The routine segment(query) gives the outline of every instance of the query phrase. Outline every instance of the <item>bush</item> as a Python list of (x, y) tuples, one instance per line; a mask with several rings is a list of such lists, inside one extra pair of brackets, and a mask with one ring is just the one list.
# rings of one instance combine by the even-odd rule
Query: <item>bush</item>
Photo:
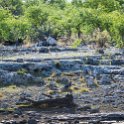
[(82, 41), (81, 39), (76, 39), (72, 45), (73, 48), (75, 48), (79, 46), (80, 46), (80, 45)]
[(17, 72), (17, 74), (22, 75), (23, 75), (27, 73), (27, 70), (23, 69), (19, 69)]

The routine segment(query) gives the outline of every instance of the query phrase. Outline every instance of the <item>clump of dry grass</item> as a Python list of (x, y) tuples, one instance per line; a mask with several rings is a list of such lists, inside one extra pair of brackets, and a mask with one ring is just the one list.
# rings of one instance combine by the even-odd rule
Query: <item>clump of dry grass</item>
[(57, 72), (53, 72), (50, 77), (56, 77), (57, 74), (55, 73)]
[(79, 80), (81, 83), (85, 83), (86, 85), (86, 81), (84, 77), (82, 75), (79, 79)]
[(1, 91), (0, 94), (0, 100), (4, 95)]
[(97, 43), (98, 47), (106, 47), (106, 43), (109, 43), (111, 41), (111, 37), (108, 31), (107, 30), (101, 31), (100, 30), (98, 27), (97, 29), (95, 29), (92, 35), (91, 40), (91, 41), (95, 41)]
[(48, 95), (52, 95), (56, 92), (53, 90), (48, 90), (47, 93)]
[(71, 88), (70, 86), (70, 90), (74, 93), (80, 93), (89, 92), (89, 88), (85, 87), (80, 87), (80, 88), (76, 86), (72, 86)]
[(7, 86), (3, 88), (2, 89), (3, 94), (5, 92), (11, 93), (15, 93), (19, 91), (21, 89), (15, 85), (9, 85), (11, 86)]

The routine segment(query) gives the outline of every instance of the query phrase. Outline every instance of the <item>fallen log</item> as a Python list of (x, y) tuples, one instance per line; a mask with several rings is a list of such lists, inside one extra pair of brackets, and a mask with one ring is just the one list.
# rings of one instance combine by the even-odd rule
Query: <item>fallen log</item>
[(24, 98), (22, 99), (28, 101), (28, 104), (27, 104), (23, 106), (20, 107), (26, 107), (41, 108), (52, 108), (56, 107), (54, 108), (67, 107), (75, 107), (76, 105), (73, 100), (73, 96), (70, 94), (66, 95), (65, 97), (61, 98), (55, 98), (49, 99), (38, 101), (33, 100), (28, 98)]

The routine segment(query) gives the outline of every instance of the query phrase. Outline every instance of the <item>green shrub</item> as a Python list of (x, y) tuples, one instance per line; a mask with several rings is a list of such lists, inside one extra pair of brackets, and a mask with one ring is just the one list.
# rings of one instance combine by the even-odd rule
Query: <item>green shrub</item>
[(73, 48), (75, 48), (79, 46), (80, 46), (80, 45), (82, 41), (81, 39), (76, 39), (72, 45)]
[(19, 69), (17, 72), (17, 74), (22, 75), (23, 75), (27, 73), (27, 70), (23, 69)]

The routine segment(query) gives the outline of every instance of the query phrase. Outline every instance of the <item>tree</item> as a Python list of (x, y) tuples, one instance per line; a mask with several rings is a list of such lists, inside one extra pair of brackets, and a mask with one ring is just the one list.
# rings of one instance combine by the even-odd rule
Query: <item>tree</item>
[(64, 0), (43, 0), (44, 3), (54, 5), (56, 7), (60, 7), (62, 10), (66, 5), (66, 1)]
[(79, 7), (83, 5), (84, 0), (72, 0), (71, 3), (76, 6)]
[(6, 23), (5, 24), (4, 20), (7, 20), (5, 19), (11, 16), (11, 15), (8, 10), (4, 10), (3, 8), (0, 8), (0, 42), (2, 42), (7, 38), (8, 32), (7, 34), (8, 30)]
[(17, 18), (16, 16), (16, 18), (9, 12), (11, 11), (6, 10), (2, 8), (1, 10), (0, 8), (0, 23), (1, 21), (0, 26), (0, 41), (3, 42), (9, 41), (14, 42), (16, 42), (16, 40), (21, 39), (23, 39), (24, 40), (28, 34), (30, 29), (30, 24), (26, 18), (22, 16), (22, 17)]
[(3, 8), (7, 10), (11, 10), (10, 11), (12, 14), (17, 16), (22, 14), (23, 13), (23, 9), (22, 4), (23, 6), (22, 0), (0, 0), (0, 4), (1, 8)]
[(15, 18), (11, 18), (11, 21), (10, 18), (7, 18), (5, 21), (6, 24), (8, 28), (9, 32), (6, 40), (13, 42), (15, 42), (19, 39), (20, 39), (24, 40), (29, 33), (30, 29), (30, 27), (31, 27), (29, 22), (28, 21), (25, 17), (22, 17), (17, 19)]
[(114, 0), (103, 0), (105, 1), (101, 0), (86, 0), (84, 3), (84, 7), (86, 7), (94, 9), (101, 9), (102, 11), (111, 12), (116, 10), (120, 10), (121, 9), (118, 1)]

